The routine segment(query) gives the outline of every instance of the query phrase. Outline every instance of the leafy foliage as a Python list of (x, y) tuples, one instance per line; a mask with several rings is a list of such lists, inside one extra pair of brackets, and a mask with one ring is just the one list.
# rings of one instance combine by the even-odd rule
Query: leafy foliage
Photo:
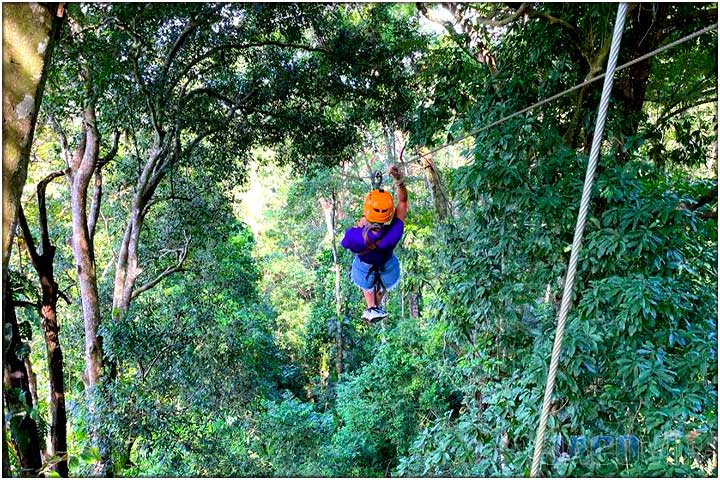
[[(48, 188), (49, 233), (57, 240), (56, 278), (73, 302), (58, 307), (65, 361), (70, 475), (87, 476), (103, 460), (92, 439), (98, 424), (110, 431), (115, 474), (126, 476), (233, 477), (526, 476), (529, 471), (559, 302), (573, 233), (599, 91), (597, 84), (486, 130), (487, 124), (580, 82), (604, 63), (602, 46), (612, 28), (613, 4), (538, 4), (499, 28), (491, 24), (516, 10), (512, 5), (463, 5), (464, 27), (474, 28), (496, 68), (462, 44), (463, 35), (431, 34), (414, 4), (119, 4), (69, 4), (70, 27), (58, 52), (42, 107), (76, 144), (81, 106), (95, 100), (104, 154), (112, 131), (122, 132), (118, 156), (103, 168), (103, 196), (94, 249), (103, 314), (100, 331), (107, 360), (115, 368), (99, 391), (88, 391), (83, 382), (85, 338), (70, 246), (69, 195), (60, 181)], [(716, 474), (717, 404), (717, 115), (711, 91), (717, 85), (716, 32), (653, 58), (631, 110), (627, 87), (640, 73), (618, 75), (565, 334), (542, 465), (545, 476), (708, 476)], [(410, 207), (403, 242), (395, 249), (402, 266), (402, 283), (387, 299), (388, 321), (372, 327), (361, 322), (362, 295), (346, 276), (353, 255), (331, 243), (357, 222), (370, 171), (401, 161), (408, 176)], [(120, 318), (110, 313), (115, 263), (144, 161), (162, 148), (176, 152), (148, 194), (137, 254), (142, 263), (136, 285), (148, 285)], [(621, 57), (642, 54), (641, 29), (657, 46), (697, 27), (714, 11), (711, 4), (657, 6), (635, 6)], [(39, 126), (27, 188), (61, 166), (60, 143), (49, 124)], [(435, 153), (433, 162), (452, 207), (447, 217), (436, 210), (431, 177), (411, 152), (419, 146), (435, 147), (469, 134), (470, 140)], [(18, 308), (27, 357), (36, 366), (44, 362), (37, 314)], [(627, 435), (639, 439), (639, 454), (630, 458), (609, 447), (576, 451), (578, 439)], [(27, 257), (12, 255), (17, 299), (35, 303), (39, 289), (25, 279)], [(47, 377), (38, 372), (38, 403), (31, 413), (41, 427), (47, 424)], [(320, 199), (334, 202), (334, 231), (329, 231)], [(30, 225), (40, 213), (26, 201)], [(342, 269), (338, 300), (335, 290), (337, 264)], [(77, 76), (92, 76), (92, 92)], [(176, 272), (161, 276), (183, 258)]]

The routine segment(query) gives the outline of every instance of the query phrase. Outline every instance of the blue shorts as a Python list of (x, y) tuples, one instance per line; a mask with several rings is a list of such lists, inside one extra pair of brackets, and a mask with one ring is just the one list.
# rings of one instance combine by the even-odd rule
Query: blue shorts
[[(374, 291), (374, 285), (376, 273), (371, 271), (373, 266), (362, 261), (356, 256), (353, 261), (350, 276), (353, 283), (357, 286), (365, 291)], [(394, 289), (399, 282), (401, 273), (399, 261), (395, 255), (391, 255), (393, 256), (382, 266), (378, 268), (382, 283), (387, 291)]]

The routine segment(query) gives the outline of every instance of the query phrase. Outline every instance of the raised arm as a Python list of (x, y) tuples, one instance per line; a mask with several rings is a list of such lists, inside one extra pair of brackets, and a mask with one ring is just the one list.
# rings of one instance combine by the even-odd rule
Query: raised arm
[(398, 201), (395, 212), (395, 217), (404, 222), (405, 220), (408, 208), (408, 193), (405, 184), (405, 178), (404, 174), (399, 169), (396, 165), (390, 168), (389, 173), (394, 179), (394, 183), (396, 188), (396, 194)]

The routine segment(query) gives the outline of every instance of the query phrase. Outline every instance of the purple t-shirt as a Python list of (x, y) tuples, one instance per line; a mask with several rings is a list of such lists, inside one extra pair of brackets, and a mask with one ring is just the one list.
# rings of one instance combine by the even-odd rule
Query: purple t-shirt
[[(394, 218), (390, 224), (382, 227), (377, 234), (372, 231), (368, 231), (368, 241), (373, 242), (379, 238), (376, 248), (363, 255), (358, 255), (359, 259), (364, 262), (376, 266), (380, 266), (385, 264), (392, 256), (394, 249), (401, 239), (404, 229), (404, 224), (402, 220)], [(368, 250), (367, 246), (362, 234), (364, 228), (356, 226), (346, 230), (345, 235), (341, 243), (343, 247), (357, 254)]]

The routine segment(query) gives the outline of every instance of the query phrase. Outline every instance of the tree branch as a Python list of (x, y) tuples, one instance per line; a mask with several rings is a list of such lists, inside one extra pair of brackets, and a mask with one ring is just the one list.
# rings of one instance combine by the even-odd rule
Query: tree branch
[[(530, 6), (530, 2), (526, 2), (521, 4), (519, 8), (511, 15), (501, 20), (493, 20), (492, 18), (497, 10), (496, 8), (490, 17), (479, 17), (474, 20), (486, 26), (495, 27), (500, 27), (508, 25), (514, 21), (527, 11)], [(470, 8), (474, 8), (471, 5)]]
[(66, 135), (64, 131), (55, 118), (53, 114), (48, 115), (48, 120), (52, 128), (55, 132), (58, 138), (65, 161), (68, 166), (70, 165), (71, 157), (70, 158), (68, 143)]
[(165, 60), (159, 78), (158, 85), (162, 85), (164, 84), (172, 62), (175, 58), (180, 50), (186, 42), (189, 36), (199, 27), (205, 24), (210, 20), (211, 16), (219, 12), (222, 8), (222, 4), (218, 4), (210, 9), (210, 10), (202, 21), (198, 21), (197, 17), (191, 18), (181, 33), (179, 34)]
[(232, 100), (228, 97), (214, 90), (209, 88), (204, 87), (200, 88), (194, 89), (190, 91), (185, 95), (186, 99), (192, 96), (197, 95), (205, 94), (209, 96), (220, 100), (229, 105), (232, 105)]
[(715, 186), (705, 193), (695, 201), (690, 200), (689, 202), (682, 201), (676, 208), (678, 210), (695, 211), (706, 205), (711, 203), (717, 200), (718, 194), (718, 186), (717, 184), (713, 185)]
[(666, 122), (671, 118), (676, 116), (686, 111), (699, 106), (709, 103), (716, 103), (718, 99), (716, 96), (712, 98), (708, 98), (702, 99), (675, 110), (666, 112), (656, 121), (655, 125), (661, 125)]
[(443, 26), (454, 43), (470, 58), (477, 63), (478, 59), (468, 50), (465, 37), (455, 32), (454, 24), (434, 16), (427, 8), (425, 4), (421, 2), (417, 2), (416, 7), (427, 20), (433, 23)]
[(142, 373), (141, 380), (144, 381), (147, 375), (152, 368), (166, 351), (171, 348), (172, 345), (167, 345), (161, 349), (155, 357), (151, 361), (147, 368), (143, 368), (140, 363)]
[(105, 156), (101, 157), (98, 163), (98, 169), (104, 167), (108, 163), (118, 154), (119, 141), (121, 133), (118, 129), (113, 132), (113, 142), (111, 148)]
[(178, 36), (175, 41), (163, 64), (158, 83), (162, 85), (164, 82), (172, 62), (179, 51), (189, 36), (201, 24), (193, 18), (188, 23), (183, 30)]
[(139, 67), (137, 55), (131, 55), (133, 68), (133, 74), (139, 86), (141, 91), (145, 97), (148, 109), (151, 117), (151, 121), (156, 134), (162, 137), (164, 133), (159, 124), (158, 114), (148, 91), (145, 83), (142, 79), (139, 72)]
[(718, 195), (718, 188), (717, 183), (712, 189), (707, 192), (698, 199), (695, 204), (690, 207), (690, 210), (696, 210), (700, 208), (705, 205), (710, 203), (717, 199)]
[(27, 301), (19, 300), (13, 300), (13, 305), (19, 307), (32, 307), (38, 310), (42, 309), (41, 308), (41, 302), (39, 302), (39, 301), (35, 303)]
[(539, 12), (533, 9), (528, 9), (527, 13), (530, 18), (536, 18), (543, 19), (552, 24), (557, 24), (562, 26), (570, 35), (575, 45), (584, 58), (591, 64), (591, 53), (586, 49), (581, 37), (579, 30), (575, 26), (564, 20), (542, 12)]
[(98, 161), (95, 169), (94, 178), (93, 193), (89, 212), (87, 222), (90, 241), (94, 239), (95, 231), (100, 210), (100, 206), (102, 198), (102, 187), (103, 183), (102, 174), (102, 168), (114, 158), (118, 151), (120, 134), (120, 130), (115, 130), (113, 134), (113, 142), (110, 151)]
[(38, 183), (37, 188), (37, 197), (39, 212), (39, 221), (41, 236), (41, 242), (44, 255), (48, 253), (52, 247), (49, 237), (46, 201), (46, 191), (47, 185), (55, 179), (70, 173), (70, 168), (51, 173)]
[[(209, 58), (219, 52), (225, 50), (243, 50), (253, 48), (259, 48), (269, 46), (273, 46), (281, 48), (289, 48), (326, 54), (330, 52), (326, 49), (302, 44), (292, 43), (288, 43), (277, 41), (265, 41), (263, 42), (237, 43), (223, 44), (210, 49), (190, 61), (178, 78), (178, 81), (189, 73), (189, 71), (199, 63)], [(175, 84), (171, 85), (174, 89)]]
[(27, 222), (23, 207), (20, 203), (18, 206), (18, 223), (22, 231), (22, 234), (25, 241), (25, 245), (33, 267), (37, 271), (39, 271), (40, 262), (40, 258)]
[(66, 293), (58, 289), (57, 293), (58, 297), (63, 299), (67, 304), (67, 305), (71, 305), (72, 303), (72, 302), (69, 298)]
[(134, 290), (131, 295), (131, 300), (134, 299), (142, 293), (152, 288), (165, 278), (172, 274), (181, 270), (183, 264), (187, 257), (191, 237), (186, 235), (186, 243), (182, 248), (178, 250), (178, 259), (176, 264), (167, 268), (154, 279)]
[(103, 184), (101, 168), (99, 164), (95, 172), (94, 177), (93, 194), (92, 196), (90, 209), (88, 215), (87, 221), (89, 237), (91, 242), (94, 238), (95, 231), (100, 209), (100, 205), (102, 197), (102, 182)]
[[(185, 148), (185, 153), (188, 154), (194, 150), (201, 141), (209, 136), (224, 130), (228, 127), (224, 124), (219, 127), (214, 128), (202, 133), (198, 134), (194, 140)], [(225, 123), (230, 121), (235, 114), (238, 108), (255, 92), (256, 88), (254, 86), (242, 97), (237, 99), (228, 111), (225, 117)]]

